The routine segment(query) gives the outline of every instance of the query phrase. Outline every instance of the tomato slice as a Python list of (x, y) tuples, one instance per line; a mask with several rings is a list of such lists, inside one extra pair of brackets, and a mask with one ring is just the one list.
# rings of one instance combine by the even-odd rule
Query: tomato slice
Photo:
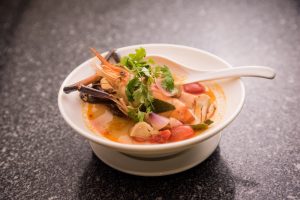
[(154, 135), (153, 134), (150, 140), (151, 142), (156, 143), (166, 143), (170, 137), (171, 135), (171, 131), (169, 129), (165, 130), (159, 131), (159, 133)]
[(200, 94), (205, 92), (205, 88), (202, 84), (195, 82), (197, 83), (191, 83), (183, 85), (184, 91), (188, 93), (195, 94)]
[(189, 126), (185, 125), (181, 125), (183, 126), (178, 126), (171, 129), (171, 135), (169, 140), (173, 142), (184, 140), (190, 138), (194, 136), (195, 134), (194, 130)]

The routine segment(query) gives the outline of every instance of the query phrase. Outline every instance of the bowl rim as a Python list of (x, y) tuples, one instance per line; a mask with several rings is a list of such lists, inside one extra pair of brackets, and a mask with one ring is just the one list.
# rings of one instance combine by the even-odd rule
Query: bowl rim
[[(181, 141), (169, 143), (161, 144), (128, 144), (120, 143), (101, 138), (95, 134), (90, 133), (80, 128), (68, 117), (63, 108), (61, 98), (63, 94), (63, 88), (72, 76), (74, 74), (81, 69), (80, 65), (81, 66), (91, 61), (95, 57), (92, 57), (79, 65), (69, 73), (61, 85), (58, 94), (58, 105), (60, 112), (62, 116), (69, 126), (71, 126), (75, 131), (89, 140), (101, 145), (119, 150), (140, 152), (143, 151), (155, 151), (177, 149), (183, 148), (186, 146), (190, 146), (204, 141), (212, 137), (217, 134), (226, 127), (237, 117), (241, 110), (243, 106), (245, 99), (245, 87), (243, 83), (240, 78), (235, 79), (240, 86), (241, 90), (241, 99), (238, 105), (236, 110), (230, 116), (230, 117), (221, 122), (216, 129), (208, 129), (203, 133), (194, 137)], [(164, 43), (153, 43), (149, 44), (142, 44), (132, 45), (124, 47), (118, 48), (119, 52), (128, 49), (132, 49), (140, 47), (150, 47), (157, 46), (181, 48), (199, 52), (200, 53), (205, 54), (218, 60), (225, 64), (229, 68), (233, 68), (230, 64), (221, 58), (213, 54), (203, 50), (192, 47), (181, 45), (170, 44)], [(104, 52), (104, 54), (108, 52)]]

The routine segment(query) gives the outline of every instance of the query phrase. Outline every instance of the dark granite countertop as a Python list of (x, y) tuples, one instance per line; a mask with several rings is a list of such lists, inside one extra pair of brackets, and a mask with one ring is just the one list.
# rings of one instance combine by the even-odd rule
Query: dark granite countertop
[[(226, 1), (185, 1), (181, 0), (171, 1), (124, 1), (120, 0), (98, 1), (28, 1), (17, 0), (13, 1), (1, 1), (0, 6), (0, 139), (0, 199), (169, 199), (300, 199), (300, 79), (300, 2), (296, 0), (242, 1), (238, 0)], [(274, 67), (278, 72), (275, 80), (269, 80), (245, 78), (247, 96), (243, 110), (235, 121), (223, 131), (223, 137), (219, 146), (215, 153), (203, 163), (185, 172), (175, 175), (154, 178), (138, 177), (124, 174), (108, 167), (94, 156), (86, 140), (75, 133), (64, 121), (60, 115), (57, 105), (57, 93), (60, 85), (68, 73), (79, 64), (91, 56), (88, 48), (92, 46), (102, 51), (109, 49), (141, 43), (172, 43), (201, 48), (222, 57), (234, 66), (259, 64)]]

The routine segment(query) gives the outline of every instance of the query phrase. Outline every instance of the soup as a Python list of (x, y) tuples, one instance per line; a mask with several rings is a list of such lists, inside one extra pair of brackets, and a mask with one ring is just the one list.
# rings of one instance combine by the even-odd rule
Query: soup
[[(94, 75), (64, 88), (66, 93), (76, 90), (80, 91), (80, 96), (83, 101), (83, 116), (88, 127), (95, 133), (115, 142), (131, 144), (155, 144), (182, 141), (198, 135), (218, 122), (221, 118), (221, 113), (224, 113), (225, 97), (221, 87), (216, 83), (211, 81), (207, 82), (184, 84), (186, 75), (184, 71), (180, 71), (179, 67), (155, 58), (147, 57), (144, 48), (136, 49), (135, 54), (130, 54), (119, 59), (115, 52), (110, 52), (104, 59), (94, 48), (93, 51), (101, 62)], [(114, 58), (112, 62), (110, 58)]]
[[(130, 131), (135, 124), (131, 119), (117, 116), (112, 113), (108, 107), (104, 104), (94, 104), (83, 102), (83, 114), (85, 122), (90, 129), (96, 134), (100, 134), (106, 138), (116, 142), (131, 144), (146, 144), (157, 143), (152, 141), (143, 141), (134, 139), (129, 135)], [(221, 113), (221, 108), (224, 108), (225, 98), (222, 90), (220, 86), (214, 83), (208, 83), (209, 92), (207, 93), (213, 98), (213, 102), (217, 104), (217, 109), (215, 115), (210, 119), (217, 123), (221, 118)], [(205, 129), (198, 130), (195, 131), (195, 136), (202, 133)]]

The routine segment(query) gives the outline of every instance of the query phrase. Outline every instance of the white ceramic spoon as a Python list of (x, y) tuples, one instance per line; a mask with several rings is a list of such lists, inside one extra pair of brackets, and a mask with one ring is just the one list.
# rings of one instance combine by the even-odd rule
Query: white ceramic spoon
[[(183, 81), (184, 83), (185, 84), (202, 81), (206, 81), (213, 80), (229, 78), (242, 77), (259, 77), (263, 78), (272, 79), (274, 78), (276, 74), (274, 70), (272, 68), (263, 66), (244, 66), (231, 68), (212, 70), (200, 70), (202, 68), (200, 67), (199, 66), (199, 70), (192, 69), (169, 58), (161, 56), (155, 55), (150, 55), (146, 57), (152, 59), (158, 64), (164, 64), (168, 66), (172, 66), (173, 69), (174, 67), (176, 72), (180, 74), (182, 73), (187, 74), (188, 74), (188, 77)], [(208, 68), (206, 67), (202, 67), (203, 68)]]

